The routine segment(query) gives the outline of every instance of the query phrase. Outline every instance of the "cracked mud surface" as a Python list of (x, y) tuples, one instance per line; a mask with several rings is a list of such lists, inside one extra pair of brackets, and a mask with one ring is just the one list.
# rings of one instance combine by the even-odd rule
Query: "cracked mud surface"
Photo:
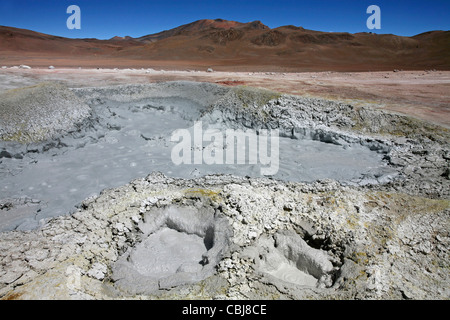
[[(178, 176), (167, 169), (143, 168), (147, 155), (140, 164), (134, 155), (123, 162), (139, 164), (133, 176), (123, 176), (134, 169), (116, 169), (119, 178), (111, 178), (118, 185), (98, 184), (93, 196), (83, 201), (73, 198), (72, 210), (64, 201), (54, 218), (42, 220), (49, 200), (11, 194), (0, 202), (0, 215), (4, 230), (21, 225), (26, 231), (17, 230), (0, 232), (0, 297), (31, 299), (39, 297), (80, 299), (151, 298), (179, 299), (192, 298), (235, 299), (444, 299), (450, 296), (449, 260), (450, 220), (449, 131), (444, 128), (366, 106), (359, 107), (327, 100), (284, 95), (257, 89), (239, 87), (230, 89), (208, 84), (182, 83), (164, 83), (155, 85), (70, 89), (73, 99), (81, 99), (90, 109), (90, 119), (75, 124), (75, 130), (60, 132), (43, 142), (24, 144), (8, 141), (2, 143), (2, 167), (19, 174), (32, 167), (29, 162), (21, 168), (21, 161), (45, 162), (45, 158), (64, 159), (65, 155), (94, 146), (114, 147), (123, 138), (123, 146), (139, 140), (142, 146), (162, 146), (166, 140), (148, 134), (138, 127), (133, 131), (117, 119), (141, 112), (161, 112), (183, 128), (199, 117), (214, 128), (280, 129), (280, 135), (287, 143), (305, 142), (301, 149), (313, 143), (354, 151), (356, 176), (332, 176), (332, 170), (319, 177), (294, 176), (300, 171), (287, 162), (287, 175), (270, 179), (248, 173), (248, 169), (207, 172), (208, 167), (199, 167), (195, 176), (190, 169)], [(169, 252), (177, 252), (180, 241), (191, 244), (196, 262)], [(171, 113), (168, 107), (158, 108), (167, 97), (174, 104), (184, 103), (188, 112)], [(162, 120), (153, 124), (160, 131), (172, 132)], [(367, 162), (376, 159), (375, 170), (368, 170), (368, 162), (361, 163), (367, 151)], [(175, 207), (180, 217), (192, 217), (184, 222), (176, 220), (177, 213), (167, 213)], [(204, 212), (208, 218), (196, 220), (193, 212)], [(112, 176), (115, 170), (106, 170), (98, 176)], [(318, 155), (330, 153), (330, 149), (318, 149)], [(92, 183), (91, 174), (85, 174), (87, 183)], [(331, 163), (337, 167), (338, 159), (334, 155)], [(78, 164), (82, 157), (69, 156)], [(69, 174), (75, 181), (81, 174)], [(70, 191), (60, 193), (70, 198)], [(33, 223), (22, 224), (29, 217)], [(156, 149), (155, 155), (161, 155), (161, 149)], [(290, 151), (289, 159), (298, 151)]]

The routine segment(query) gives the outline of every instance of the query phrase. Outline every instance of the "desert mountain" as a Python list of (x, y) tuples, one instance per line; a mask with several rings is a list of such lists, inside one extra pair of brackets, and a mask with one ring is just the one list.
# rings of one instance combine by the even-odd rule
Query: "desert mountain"
[(219, 30), (242, 29), (252, 30), (263, 29), (270, 29), (259, 21), (244, 23), (233, 21), (229, 21), (221, 19), (217, 19), (213, 20), (209, 19), (203, 19), (205, 20), (200, 20), (187, 24), (168, 30), (138, 38), (135, 40), (146, 42), (152, 42), (164, 39), (172, 36), (185, 35), (192, 35), (196, 33), (212, 31)]
[(272, 29), (257, 21), (244, 23), (219, 19), (211, 20), (200, 20), (165, 31), (136, 38), (126, 37), (114, 37), (108, 40), (86, 39), (69, 39), (11, 27), (0, 27), (0, 64), (58, 65), (56, 62), (48, 63), (49, 59), (55, 59), (63, 66), (107, 66), (111, 67), (164, 65), (170, 68), (211, 66), (217, 69), (254, 70), (316, 71), (321, 70), (358, 71), (404, 69), (450, 69), (450, 31), (433, 31), (410, 37), (406, 37), (389, 34), (326, 32), (315, 31), (293, 26), (284, 26)]

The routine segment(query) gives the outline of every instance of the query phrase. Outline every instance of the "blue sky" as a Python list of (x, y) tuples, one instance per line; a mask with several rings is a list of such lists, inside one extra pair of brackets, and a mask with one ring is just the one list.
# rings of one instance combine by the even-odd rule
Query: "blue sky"
[[(0, 25), (12, 26), (70, 38), (92, 38), (107, 39), (116, 35), (137, 37), (172, 28), (201, 19), (212, 19), (219, 18), (244, 22), (258, 20), (272, 28), (284, 25), (295, 25), (309, 29), (322, 31), (351, 32), (373, 31), (377, 33), (391, 33), (399, 35), (410, 36), (432, 30), (450, 30), (450, 0), (408, 0), (257, 0), (228, 0), (224, 1), (202, 0), (165, 0), (161, 1), (115, 0), (102, 1), (89, 0), (0, 0)], [(381, 30), (369, 30), (366, 26), (366, 21), (370, 15), (366, 13), (367, 6), (377, 4), (381, 9)], [(74, 4), (81, 8), (81, 30), (69, 30), (66, 26), (66, 21), (69, 16), (66, 12), (67, 7)]]

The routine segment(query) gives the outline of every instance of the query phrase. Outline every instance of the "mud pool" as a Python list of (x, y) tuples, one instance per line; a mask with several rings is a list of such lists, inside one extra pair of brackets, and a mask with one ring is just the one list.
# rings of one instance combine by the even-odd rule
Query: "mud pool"
[[(178, 129), (192, 129), (195, 121), (202, 120), (205, 128), (213, 127), (225, 131), (226, 125), (209, 125), (205, 112), (205, 104), (188, 98), (175, 96), (161, 97), (156, 96), (135, 101), (125, 102), (103, 99), (91, 100), (89, 105), (92, 109), (92, 116), (75, 130), (54, 140), (38, 144), (21, 145), (10, 142), (0, 142), (0, 189), (3, 206), (13, 206), (15, 211), (2, 210), (0, 220), (0, 230), (18, 229), (24, 230), (36, 227), (41, 219), (71, 213), (82, 200), (100, 193), (103, 189), (117, 187), (137, 178), (145, 176), (156, 170), (172, 177), (191, 178), (217, 173), (256, 177), (261, 177), (261, 164), (236, 164), (189, 164), (173, 165), (170, 152), (177, 142), (171, 141), (171, 134)], [(389, 178), (393, 172), (382, 159), (386, 151), (373, 150), (358, 143), (343, 144), (323, 142), (319, 139), (279, 136), (279, 171), (271, 178), (299, 182), (308, 182), (320, 179), (334, 179), (344, 183), (353, 184), (373, 182), (377, 183)], [(193, 148), (204, 148), (205, 145), (197, 146), (194, 141)]]

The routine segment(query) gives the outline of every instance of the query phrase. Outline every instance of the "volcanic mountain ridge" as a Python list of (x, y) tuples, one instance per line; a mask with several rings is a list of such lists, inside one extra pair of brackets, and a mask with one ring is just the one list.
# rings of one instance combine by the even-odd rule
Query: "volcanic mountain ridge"
[(1, 65), (24, 64), (35, 66), (55, 65), (60, 66), (137, 67), (161, 65), (186, 68), (211, 67), (233, 71), (261, 70), (304, 71), (368, 71), (400, 69), (431, 69), (450, 70), (450, 31), (432, 31), (409, 37), (387, 34), (332, 32), (314, 31), (291, 25), (271, 29), (259, 21), (244, 23), (219, 19), (204, 19), (157, 33), (135, 38), (117, 36), (108, 40), (88, 39), (70, 39), (17, 28), (0, 26), (0, 61)]

